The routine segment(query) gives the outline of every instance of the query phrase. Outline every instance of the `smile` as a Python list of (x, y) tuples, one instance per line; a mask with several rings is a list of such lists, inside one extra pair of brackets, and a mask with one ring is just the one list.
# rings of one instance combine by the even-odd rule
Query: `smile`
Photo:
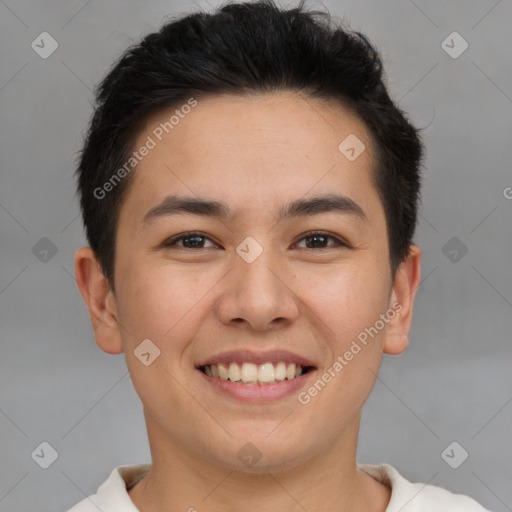
[(278, 383), (287, 380), (293, 380), (314, 368), (297, 364), (280, 361), (278, 362), (267, 362), (259, 365), (248, 362), (239, 363), (235, 362), (225, 363), (215, 363), (204, 365), (199, 368), (203, 373), (210, 377), (217, 378), (226, 381), (237, 382), (249, 385), (265, 385)]

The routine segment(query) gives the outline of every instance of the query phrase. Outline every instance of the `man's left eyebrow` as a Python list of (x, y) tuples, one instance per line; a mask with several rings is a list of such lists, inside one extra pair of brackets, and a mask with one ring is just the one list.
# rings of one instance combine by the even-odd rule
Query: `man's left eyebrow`
[(359, 218), (367, 222), (369, 221), (361, 206), (347, 196), (341, 195), (331, 194), (329, 195), (319, 196), (308, 199), (300, 199), (292, 202), (280, 208), (278, 212), (278, 219), (281, 220), (288, 218), (295, 217), (310, 216), (323, 213), (336, 212), (342, 214), (348, 214)]
[[(368, 222), (368, 219), (363, 210), (358, 204), (347, 196), (332, 194), (306, 199), (298, 199), (278, 209), (278, 221), (295, 217), (303, 217), (332, 212), (351, 215)], [(145, 225), (155, 218), (179, 214), (188, 214), (218, 218), (226, 221), (233, 217), (233, 213), (227, 204), (215, 201), (194, 197), (187, 197), (171, 195), (166, 197), (161, 203), (152, 208), (144, 215), (143, 221)]]

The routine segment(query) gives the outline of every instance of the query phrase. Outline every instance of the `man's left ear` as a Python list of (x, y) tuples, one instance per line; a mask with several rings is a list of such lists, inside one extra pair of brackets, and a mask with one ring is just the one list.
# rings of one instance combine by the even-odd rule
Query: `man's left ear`
[(393, 284), (390, 307), (394, 309), (396, 313), (394, 317), (389, 321), (387, 328), (384, 346), (384, 353), (392, 355), (397, 355), (405, 351), (408, 345), (408, 334), (411, 326), (413, 309), (414, 298), (420, 282), (421, 274), (420, 267), (421, 255), (421, 251), (419, 247), (415, 245), (410, 245), (408, 257), (402, 262), (397, 270)]

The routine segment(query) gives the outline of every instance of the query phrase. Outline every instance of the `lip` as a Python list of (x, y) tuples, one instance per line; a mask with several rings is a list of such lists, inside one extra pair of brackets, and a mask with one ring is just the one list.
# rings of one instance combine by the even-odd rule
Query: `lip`
[(247, 362), (259, 365), (270, 362), (274, 363), (277, 362), (293, 363), (306, 367), (312, 367), (316, 370), (316, 365), (311, 361), (301, 356), (286, 350), (272, 350), (263, 352), (248, 350), (233, 350), (220, 353), (216, 355), (212, 356), (196, 365), (196, 368), (210, 364), (235, 362), (239, 364)]
[(317, 371), (311, 370), (304, 374), (291, 380), (286, 380), (272, 384), (260, 385), (249, 385), (213, 377), (208, 376), (199, 369), (196, 370), (206, 384), (211, 386), (215, 392), (225, 396), (227, 395), (240, 401), (248, 403), (254, 403), (271, 402), (286, 398), (292, 395), (296, 396), (300, 388), (305, 387), (307, 383)]

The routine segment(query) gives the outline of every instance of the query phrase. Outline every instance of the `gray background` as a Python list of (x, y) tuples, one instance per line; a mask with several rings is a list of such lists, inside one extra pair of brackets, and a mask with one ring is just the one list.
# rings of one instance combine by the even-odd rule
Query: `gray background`
[[(421, 215), (416, 240), (423, 250), (423, 280), (418, 292), (409, 350), (400, 357), (385, 356), (378, 382), (364, 410), (359, 450), (360, 462), (394, 464), (409, 480), (427, 482), (472, 496), (493, 511), (512, 510), (512, 385), (511, 358), (512, 297), (511, 174), (512, 141), (511, 1), (350, 1), (334, 0), (323, 4), (309, 3), (348, 20), (353, 28), (364, 31), (383, 53), (392, 95), (423, 130), (428, 153)], [(128, 377), (123, 355), (109, 356), (96, 347), (88, 314), (74, 281), (73, 254), (85, 242), (74, 189), (73, 167), (92, 108), (92, 89), (124, 47), (159, 27), (166, 16), (215, 7), (214, 1), (182, 2), (119, 0), (28, 1), (0, 0), (1, 232), (0, 303), (3, 354), (0, 363), (0, 412), (1, 452), (0, 511), (62, 511), (94, 491), (116, 465), (150, 461), (141, 406)], [(452, 469), (440, 455), (452, 441), (457, 441), (470, 456), (458, 469)], [(30, 455), (45, 440), (59, 453), (49, 469), (42, 469)], [(30, 46), (46, 30), (60, 45), (48, 59), (41, 58)], [(456, 30), (470, 45), (457, 59), (447, 54), (441, 43)], [(452, 464), (462, 457), (461, 447), (450, 452)], [(461, 49), (460, 40), (446, 40), (453, 52)], [(43, 237), (50, 239), (58, 252), (40, 252), (49, 246)]]

